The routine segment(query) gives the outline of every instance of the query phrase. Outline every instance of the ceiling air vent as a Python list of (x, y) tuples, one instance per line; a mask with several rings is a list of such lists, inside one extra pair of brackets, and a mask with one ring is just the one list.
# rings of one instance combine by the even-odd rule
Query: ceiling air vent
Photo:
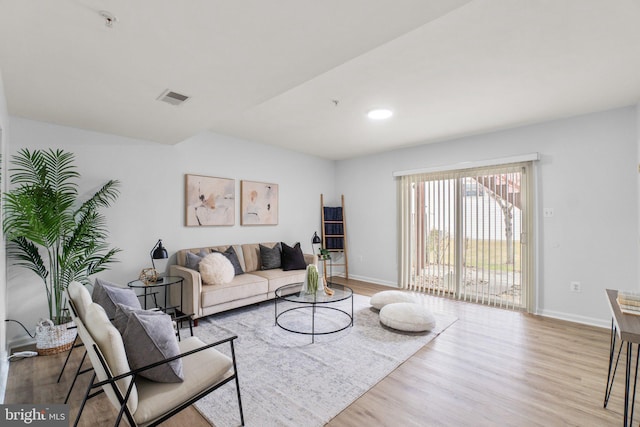
[(172, 91), (167, 89), (156, 99), (170, 104), (176, 106), (180, 105), (191, 97)]

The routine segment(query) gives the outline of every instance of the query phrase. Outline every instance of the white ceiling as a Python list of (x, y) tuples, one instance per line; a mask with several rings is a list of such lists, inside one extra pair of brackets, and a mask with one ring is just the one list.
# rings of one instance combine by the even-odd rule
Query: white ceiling
[[(640, 0), (232, 0), (0, 0), (0, 61), (9, 111), (11, 115), (174, 145), (204, 129), (333, 159), (344, 159), (414, 145), (634, 104), (640, 100)], [(192, 96), (179, 108), (155, 100), (166, 88)], [(395, 115), (385, 122), (371, 122), (365, 112), (379, 105), (393, 109)], [(99, 10), (108, 10), (120, 19), (112, 29), (107, 28)]]

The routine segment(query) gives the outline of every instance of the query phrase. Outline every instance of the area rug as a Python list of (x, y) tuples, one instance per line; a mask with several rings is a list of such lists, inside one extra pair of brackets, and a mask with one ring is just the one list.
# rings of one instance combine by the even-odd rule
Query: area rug
[[(311, 337), (286, 331), (274, 323), (274, 305), (272, 301), (239, 309), (201, 319), (193, 334), (208, 343), (231, 335), (238, 335), (235, 346), (245, 422), (246, 426), (292, 426), (299, 427), (324, 425), (426, 344), (455, 322), (455, 316), (435, 313), (436, 325), (434, 331), (423, 333), (400, 333), (380, 325), (378, 311), (369, 307), (369, 297), (354, 295), (353, 305), (354, 315), (354, 326), (337, 333), (317, 336), (312, 344)], [(209, 422), (217, 427), (240, 426), (235, 386), (232, 381), (194, 405)], [(316, 331), (337, 328), (346, 323), (344, 314), (329, 310), (318, 310), (316, 314)], [(290, 311), (281, 318), (282, 322), (293, 329), (310, 327), (311, 309)], [(343, 302), (342, 309), (350, 311), (350, 302)], [(228, 354), (228, 344), (219, 349)], [(188, 336), (188, 329), (184, 329), (181, 336)]]

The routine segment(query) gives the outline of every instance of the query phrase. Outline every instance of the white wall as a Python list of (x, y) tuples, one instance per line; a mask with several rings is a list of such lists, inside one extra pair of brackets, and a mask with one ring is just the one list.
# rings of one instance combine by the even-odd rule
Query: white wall
[[(284, 241), (290, 244), (300, 241), (304, 252), (311, 252), (311, 239), (314, 231), (320, 231), (319, 194), (333, 195), (334, 188), (335, 162), (255, 143), (205, 132), (174, 146), (169, 146), (11, 117), (12, 138), (7, 150), (9, 155), (21, 148), (62, 148), (75, 154), (82, 178), (81, 191), (87, 194), (109, 179), (121, 180), (121, 195), (115, 204), (106, 211), (112, 244), (124, 250), (119, 256), (121, 262), (99, 276), (123, 284), (137, 278), (142, 268), (150, 266), (149, 251), (160, 237), (171, 254), (182, 248), (231, 243), (251, 243), (267, 241)], [(225, 227), (184, 227), (184, 178), (184, 174), (196, 174), (236, 179), (236, 225)], [(275, 226), (240, 226), (239, 205), (240, 180), (262, 181), (279, 184), (279, 224)], [(39, 317), (46, 316), (46, 302), (42, 286), (32, 274), (9, 264), (8, 297), (9, 304), (8, 317), (19, 320), (33, 328)], [(7, 335), (10, 343), (26, 337), (18, 328), (10, 327)]]
[[(8, 362), (6, 361), (7, 351), (6, 326), (7, 299), (5, 298), (6, 292), (5, 248), (3, 235), (0, 228), (0, 402), (4, 402), (4, 394), (8, 371)], [(1, 71), (0, 74), (0, 156), (1, 161), (0, 168), (0, 192), (3, 192), (6, 184), (5, 165), (6, 161), (5, 148), (8, 136), (9, 119), (6, 102), (3, 81)], [(0, 223), (2, 217), (0, 208)]]
[[(539, 218), (538, 242), (540, 250), (538, 275), (539, 289), (538, 313), (581, 322), (609, 326), (610, 319), (604, 288), (638, 289), (638, 224), (637, 155), (639, 143), (636, 126), (639, 119), (635, 107), (625, 108), (439, 143), (419, 146), (356, 159), (338, 162), (336, 169), (337, 192), (346, 195), (350, 276), (397, 286), (397, 246), (396, 187), (391, 172), (539, 152), (542, 158), (538, 163), (538, 216), (544, 206), (555, 208), (554, 218)], [(569, 281), (581, 281), (582, 293), (569, 292)]]
[[(304, 251), (311, 251), (310, 240), (314, 231), (319, 231), (319, 193), (325, 193), (326, 205), (338, 205), (340, 193), (345, 195), (348, 233), (350, 276), (394, 286), (397, 282), (396, 217), (396, 186), (391, 174), (395, 171), (537, 152), (542, 156), (538, 166), (538, 208), (554, 207), (555, 217), (539, 220), (539, 314), (608, 326), (609, 313), (604, 297), (604, 288), (638, 289), (638, 212), (637, 167), (639, 140), (636, 129), (639, 118), (636, 109), (631, 107), (435, 144), (429, 144), (336, 163), (260, 144), (204, 132), (176, 146), (167, 146), (11, 117), (11, 138), (6, 155), (14, 154), (20, 147), (39, 148), (47, 147), (64, 148), (76, 154), (82, 177), (81, 191), (88, 193), (109, 178), (122, 180), (122, 194), (114, 206), (107, 211), (112, 244), (123, 249), (120, 263), (101, 277), (122, 283), (134, 279), (143, 267), (149, 266), (148, 253), (158, 238), (162, 238), (171, 253), (181, 248), (215, 244), (256, 242), (270, 240), (301, 241)], [(237, 180), (236, 195), (242, 178), (280, 184), (280, 217), (278, 226), (241, 227), (238, 216), (234, 227), (187, 228), (183, 226), (184, 177), (187, 173), (233, 178)], [(8, 266), (7, 317), (19, 320), (33, 328), (39, 317), (46, 315), (45, 297), (40, 284), (28, 272)], [(26, 336), (16, 326), (8, 326), (8, 341), (15, 344)], [(570, 293), (569, 281), (582, 281), (582, 293)]]

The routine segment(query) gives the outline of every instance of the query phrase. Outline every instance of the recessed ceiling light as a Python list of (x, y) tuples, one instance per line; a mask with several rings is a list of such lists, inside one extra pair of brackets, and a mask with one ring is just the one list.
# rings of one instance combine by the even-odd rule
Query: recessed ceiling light
[(386, 109), (373, 109), (367, 113), (367, 115), (370, 119), (375, 120), (382, 120), (390, 118), (393, 114), (392, 110)]

